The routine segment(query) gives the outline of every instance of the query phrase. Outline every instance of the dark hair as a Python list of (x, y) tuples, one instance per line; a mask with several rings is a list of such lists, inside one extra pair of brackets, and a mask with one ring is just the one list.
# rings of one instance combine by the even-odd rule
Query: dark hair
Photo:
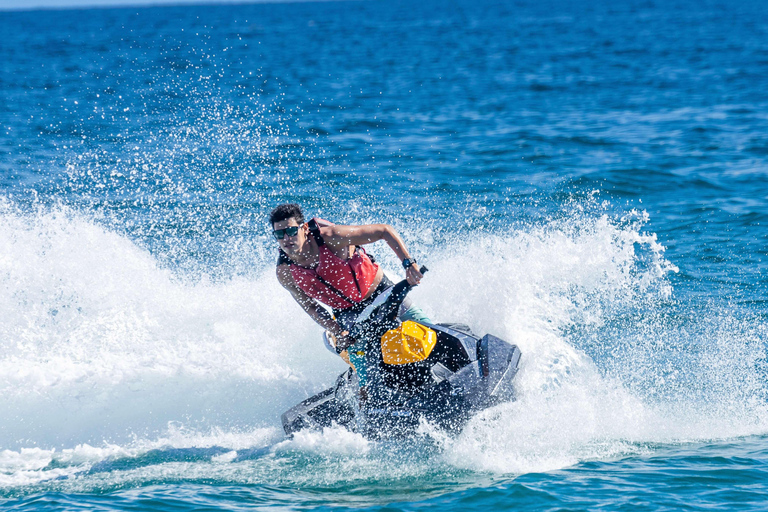
[(278, 222), (293, 218), (300, 224), (304, 224), (304, 217), (299, 205), (292, 203), (287, 204), (282, 204), (276, 207), (270, 214), (270, 224), (273, 225)]

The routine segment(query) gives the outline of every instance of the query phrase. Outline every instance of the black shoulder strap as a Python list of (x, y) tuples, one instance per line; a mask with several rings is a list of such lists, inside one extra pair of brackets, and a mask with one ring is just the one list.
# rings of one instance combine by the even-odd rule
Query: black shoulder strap
[(320, 230), (318, 225), (314, 218), (307, 223), (309, 228), (310, 232), (319, 246), (324, 245), (324, 241), (320, 233)]

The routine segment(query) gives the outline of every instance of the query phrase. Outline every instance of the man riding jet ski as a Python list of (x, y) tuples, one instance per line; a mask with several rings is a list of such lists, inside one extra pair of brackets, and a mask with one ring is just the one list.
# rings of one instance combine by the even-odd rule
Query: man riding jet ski
[[(487, 386), (492, 364), (491, 353), (514, 362), (513, 372), (499, 382), (511, 380), (520, 354), (499, 339), (499, 349), (485, 347), (496, 346), (496, 338), (488, 336), (479, 341), (465, 326), (432, 325), (423, 312), (406, 299), (407, 292), (424, 277), (415, 260), (410, 257), (402, 240), (391, 226), (384, 224), (356, 226), (339, 226), (314, 218), (305, 223), (299, 205), (285, 204), (277, 207), (270, 215), (270, 222), (280, 249), (276, 270), (278, 279), (310, 317), (326, 329), (328, 345), (353, 367), (337, 383), (333, 396), (348, 394), (354, 399), (339, 402), (343, 415), (330, 421), (340, 424), (350, 424), (343, 418), (354, 417), (356, 409), (365, 410), (368, 425), (375, 425), (370, 432), (376, 432), (376, 410), (386, 411), (389, 405), (414, 399), (432, 380), (442, 382), (456, 372), (464, 377), (453, 377), (451, 392), (456, 396), (463, 396), (456, 386), (460, 383), (468, 390), (478, 388), (470, 381), (474, 366), (480, 372), (476, 377)], [(401, 260), (407, 276), (398, 290), (361, 246), (383, 239)], [(505, 395), (498, 382), (485, 398), (465, 398), (470, 407), (459, 408), (466, 413)], [(450, 410), (433, 417), (455, 417), (455, 400), (451, 400)], [(404, 418), (408, 415), (407, 407), (396, 414)], [(333, 316), (320, 305), (331, 307)], [(439, 394), (446, 384), (432, 392)], [(360, 408), (353, 404), (359, 396)], [(404, 425), (410, 423), (405, 419), (397, 423)]]
[[(315, 218), (306, 223), (299, 205), (293, 204), (283, 204), (275, 208), (270, 215), (270, 222), (279, 250), (276, 272), (279, 283), (289, 291), (295, 300), (312, 319), (335, 336), (339, 345), (345, 348), (355, 343), (355, 339), (349, 336), (349, 330), (357, 315), (380, 294), (393, 286), (381, 268), (362, 246), (381, 240), (386, 242), (403, 264), (408, 282), (413, 285), (418, 284), (422, 277), (415, 260), (411, 258), (404, 243), (392, 226), (381, 224), (350, 226), (337, 225)], [(399, 313), (401, 319), (429, 321), (421, 310), (406, 301)], [(332, 309), (332, 316), (323, 305)]]
[[(517, 372), (521, 353), (517, 347), (489, 334), (479, 339), (467, 326), (459, 324), (435, 324), (398, 319), (398, 310), (413, 286), (404, 280), (380, 296), (359, 314), (349, 335), (359, 341), (353, 346), (359, 358), (351, 369), (339, 376), (334, 386), (298, 404), (282, 415), (283, 428), (288, 436), (301, 429), (319, 429), (336, 424), (361, 433), (368, 438), (396, 437), (413, 433), (423, 419), (451, 432), (459, 431), (474, 412), (514, 398), (513, 379)], [(349, 351), (335, 345), (335, 351), (344, 357)], [(334, 337), (327, 333), (328, 342), (333, 347)], [(427, 268), (421, 266), (420, 273), (426, 272)], [(359, 370), (364, 363), (365, 375)], [(366, 384), (360, 386), (363, 377)]]

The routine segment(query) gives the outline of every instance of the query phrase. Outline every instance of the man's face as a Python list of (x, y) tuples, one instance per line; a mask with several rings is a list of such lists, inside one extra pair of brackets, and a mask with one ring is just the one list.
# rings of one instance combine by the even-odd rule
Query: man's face
[(273, 224), (273, 229), (277, 230), (295, 226), (300, 228), (295, 236), (291, 236), (286, 233), (282, 239), (277, 240), (280, 247), (284, 252), (290, 255), (301, 252), (304, 248), (307, 241), (307, 230), (306, 225), (301, 225), (295, 218), (291, 218)]

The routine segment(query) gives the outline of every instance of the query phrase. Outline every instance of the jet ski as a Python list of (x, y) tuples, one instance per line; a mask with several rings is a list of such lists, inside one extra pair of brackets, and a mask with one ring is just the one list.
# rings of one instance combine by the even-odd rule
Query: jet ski
[[(359, 361), (362, 354), (365, 362), (365, 386), (360, 386), (358, 371), (353, 367), (339, 376), (333, 386), (301, 402), (284, 413), (281, 419), (286, 435), (291, 436), (299, 430), (308, 429), (319, 430), (336, 424), (371, 439), (411, 436), (424, 420), (450, 433), (457, 433), (475, 413), (497, 404), (513, 400), (515, 394), (513, 380), (518, 370), (521, 354), (518, 347), (490, 334), (478, 337), (464, 324), (401, 322), (397, 317), (399, 307), (412, 288), (404, 279), (382, 294), (359, 314), (350, 333), (357, 341), (355, 350)], [(348, 361), (346, 351), (336, 350)]]

